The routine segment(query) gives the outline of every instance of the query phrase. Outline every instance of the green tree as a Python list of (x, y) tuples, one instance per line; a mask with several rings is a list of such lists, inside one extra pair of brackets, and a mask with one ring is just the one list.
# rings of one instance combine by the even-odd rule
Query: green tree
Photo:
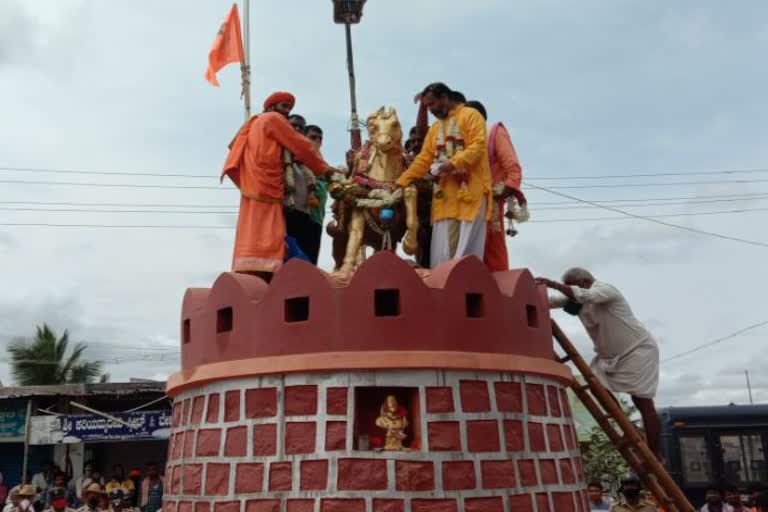
[(589, 443), (582, 443), (582, 457), (585, 475), (588, 481), (600, 481), (611, 493), (615, 495), (620, 485), (620, 479), (628, 473), (629, 467), (621, 454), (613, 445), (605, 432), (598, 425), (591, 429)]
[(42, 327), (37, 326), (34, 340), (19, 340), (12, 343), (8, 348), (11, 359), (11, 372), (16, 383), (23, 386), (36, 385), (53, 385), (79, 383), (106, 382), (108, 375), (102, 373), (103, 363), (99, 361), (88, 361), (83, 358), (83, 354), (88, 346), (82, 343), (77, 343), (68, 351), (70, 343), (68, 331), (65, 330), (62, 336), (58, 339), (56, 334), (46, 323)]

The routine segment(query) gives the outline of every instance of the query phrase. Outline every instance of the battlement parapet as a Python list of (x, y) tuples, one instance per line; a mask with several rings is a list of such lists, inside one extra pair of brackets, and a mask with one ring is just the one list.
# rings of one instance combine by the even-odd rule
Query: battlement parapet
[(545, 291), (537, 286), (526, 268), (492, 273), (474, 256), (450, 261), (430, 271), (418, 271), (390, 252), (379, 252), (364, 263), (347, 283), (341, 283), (311, 264), (293, 259), (277, 272), (270, 284), (255, 276), (223, 272), (210, 289), (189, 288), (184, 297), (181, 321), (182, 369), (169, 380), (169, 390), (226, 377), (228, 373), (234, 376), (360, 368), (455, 368), (509, 371), (524, 366), (526, 370), (568, 378), (565, 367), (554, 362), (549, 312)]

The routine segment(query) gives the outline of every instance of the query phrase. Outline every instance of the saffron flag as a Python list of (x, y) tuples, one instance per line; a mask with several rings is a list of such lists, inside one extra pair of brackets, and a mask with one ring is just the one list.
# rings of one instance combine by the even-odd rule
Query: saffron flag
[(216, 77), (216, 73), (227, 64), (235, 62), (243, 62), (243, 45), (241, 33), (241, 26), (237, 4), (233, 4), (232, 8), (228, 12), (215, 38), (209, 54), (209, 64), (205, 76), (206, 80), (216, 87), (220, 85)]

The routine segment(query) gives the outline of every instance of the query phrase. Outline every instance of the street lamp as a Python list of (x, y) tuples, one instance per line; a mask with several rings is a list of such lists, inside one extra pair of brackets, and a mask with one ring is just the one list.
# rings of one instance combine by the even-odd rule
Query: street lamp
[(351, 37), (351, 25), (359, 23), (362, 16), (363, 6), (367, 0), (332, 0), (334, 5), (334, 23), (345, 25), (346, 39), (347, 63), (349, 79), (351, 110), (351, 117), (350, 121), (351, 129), (351, 145), (355, 151), (361, 147), (361, 135), (357, 111), (353, 55)]

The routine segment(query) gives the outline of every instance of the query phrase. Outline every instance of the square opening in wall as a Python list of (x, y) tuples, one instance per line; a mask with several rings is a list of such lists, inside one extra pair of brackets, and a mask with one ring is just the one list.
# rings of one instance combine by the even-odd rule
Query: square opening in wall
[(233, 327), (233, 311), (232, 307), (222, 308), (217, 310), (217, 318), (216, 331), (218, 334), (232, 331)]
[(284, 314), (284, 321), (287, 323), (303, 322), (309, 320), (310, 304), (309, 297), (297, 297), (293, 298), (285, 299)]
[(399, 316), (400, 312), (400, 302), (399, 289), (378, 289), (374, 291), (375, 312), (375, 316), (383, 317), (388, 316)]
[(186, 318), (183, 322), (182, 331), (182, 340), (184, 344), (190, 343), (191, 339), (191, 320)]
[(528, 326), (534, 328), (539, 328), (538, 308), (534, 305), (526, 305), (526, 309), (527, 321)]
[(471, 318), (480, 318), (485, 316), (484, 303), (484, 298), (482, 293), (466, 293), (465, 297), (466, 317)]
[(354, 391), (354, 412), (353, 449), (361, 451), (421, 450), (421, 429), (418, 387), (357, 387)]

